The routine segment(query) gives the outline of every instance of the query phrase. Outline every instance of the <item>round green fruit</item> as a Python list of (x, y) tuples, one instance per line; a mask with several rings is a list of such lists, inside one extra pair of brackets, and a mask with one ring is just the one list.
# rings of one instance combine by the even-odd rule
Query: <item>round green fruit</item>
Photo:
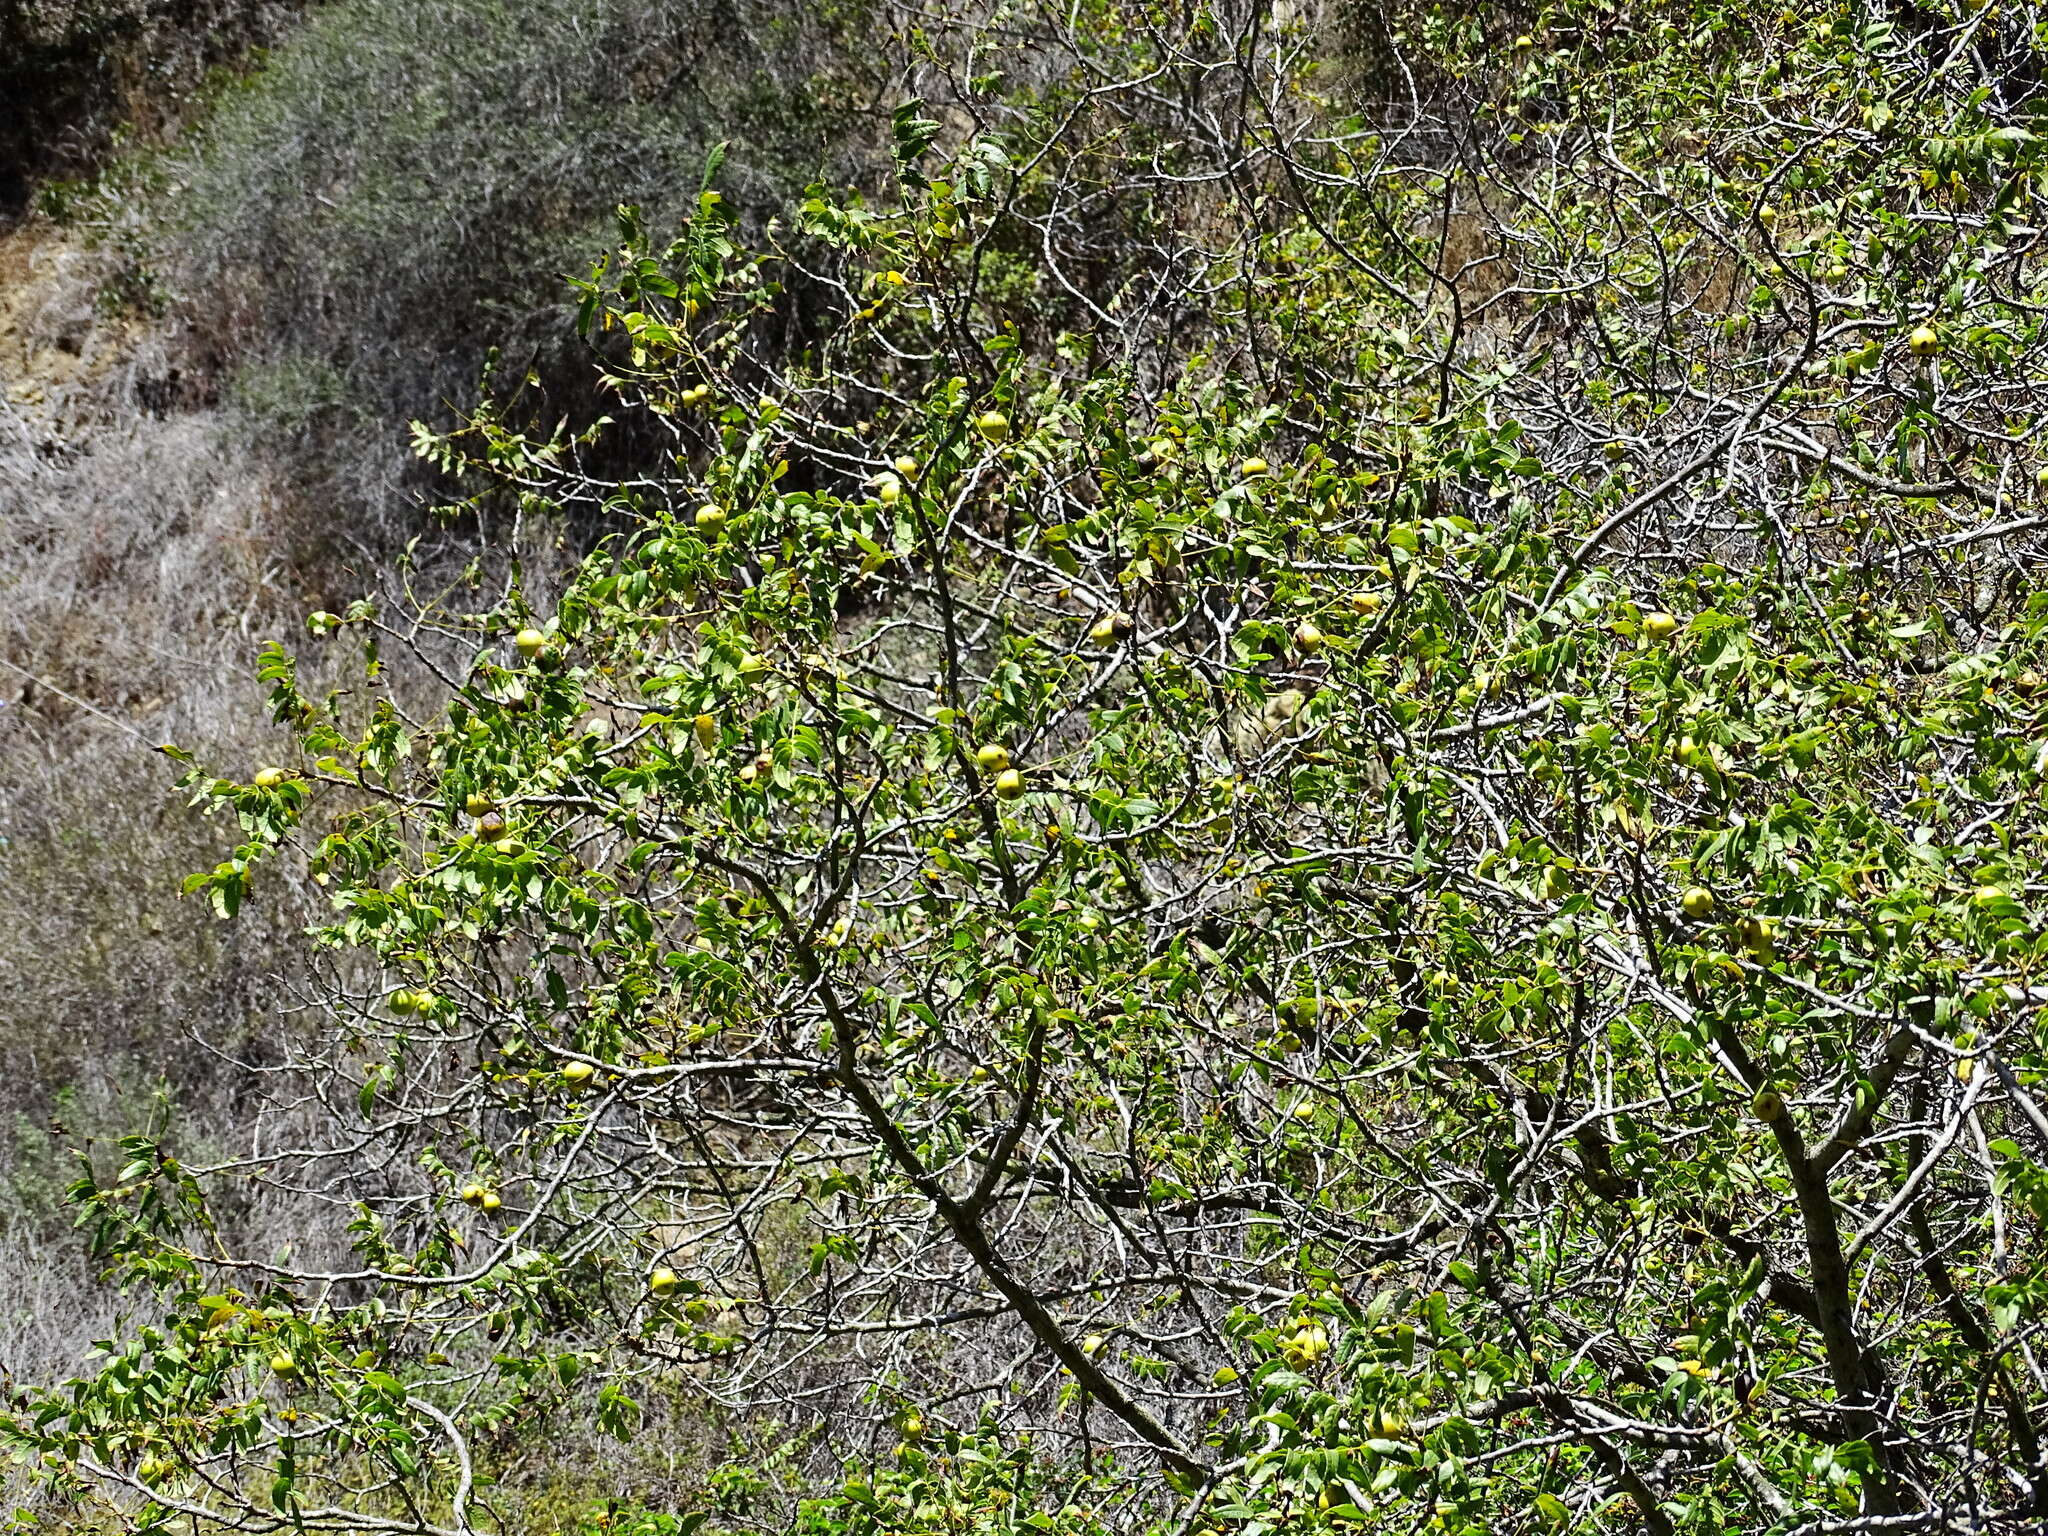
[(1774, 1090), (1764, 1089), (1756, 1093), (1751, 1102), (1751, 1112), (1755, 1119), (1766, 1124), (1774, 1122), (1782, 1117), (1786, 1107), (1782, 1096)]
[(1667, 641), (1677, 630), (1678, 622), (1675, 616), (1667, 612), (1655, 611), (1645, 615), (1643, 620), (1644, 633), (1654, 642), (1661, 643)]
[(989, 410), (976, 417), (975, 428), (983, 438), (992, 443), (1000, 443), (1008, 439), (1011, 432), (1011, 424), (1006, 414), (996, 410)]
[(1027, 790), (1023, 774), (1015, 768), (1005, 768), (997, 776), (994, 788), (998, 797), (1007, 800), (1014, 800), (1022, 797)]
[(664, 1297), (674, 1292), (679, 1284), (679, 1278), (672, 1269), (661, 1267), (652, 1271), (648, 1280), (649, 1290), (658, 1297)]
[(1703, 887), (1696, 886), (1686, 890), (1681, 899), (1681, 907), (1687, 917), (1697, 921), (1705, 921), (1713, 915), (1717, 904), (1712, 893)]
[(984, 774), (998, 775), (1010, 766), (1010, 755), (1005, 747), (997, 743), (985, 743), (975, 748), (974, 759), (977, 766)]
[(267, 766), (255, 773), (253, 781), (256, 787), (267, 789), (274, 789), (285, 783), (288, 776), (281, 767)]
[(538, 655), (547, 646), (547, 637), (541, 630), (530, 627), (519, 630), (514, 638), (514, 646), (522, 656), (530, 659)]
[(572, 1086), (580, 1086), (590, 1081), (595, 1076), (595, 1069), (592, 1064), (582, 1061), (570, 1061), (562, 1067), (561, 1074), (565, 1082)]

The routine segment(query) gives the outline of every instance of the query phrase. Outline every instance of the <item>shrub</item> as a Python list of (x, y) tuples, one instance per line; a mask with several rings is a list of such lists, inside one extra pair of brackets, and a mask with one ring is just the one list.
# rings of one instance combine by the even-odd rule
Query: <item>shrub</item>
[(39, 183), (61, 203), (66, 193), (62, 180), (90, 178), (124, 136), (157, 142), (181, 127), (201, 97), (209, 72), (232, 63), (285, 27), (300, 8), (289, 0), (201, 0), (175, 8), (150, 6), (139, 0), (0, 0), (0, 98), (10, 105), (0, 124), (0, 224), (24, 214)]
[(541, 0), (533, 5), (347, 0), (322, 8), (257, 71), (218, 100), (203, 130), (169, 168), (168, 259), (201, 327), (204, 368), (231, 377), (231, 395), (264, 444), (291, 464), (300, 494), (337, 508), (360, 533), (391, 526), (407, 483), (400, 423), (469, 396), (488, 352), (503, 353), (502, 384), (536, 371), (562, 393), (555, 409), (574, 410), (589, 396), (580, 370), (563, 369), (569, 271), (578, 267), (622, 199), (673, 212), (717, 138), (738, 140), (727, 169), (734, 186), (776, 195), (826, 164), (850, 168), (847, 135), (827, 143), (828, 117), (813, 98), (812, 78), (832, 63), (830, 14), (756, 0)]
[[(279, 647), (263, 674), (301, 747), (282, 783), (195, 769), (191, 792), (240, 827), (239, 846), (194, 886), (236, 912), (251, 872), (301, 860), (337, 903), (316, 939), (336, 978), (257, 1119), (261, 1182), (325, 1198), (354, 1256), (271, 1261), (210, 1240), (210, 1171), (140, 1138), (117, 1178), (80, 1182), (81, 1213), (117, 1272), (162, 1294), (164, 1320), (6, 1427), (72, 1485), (118, 1489), (136, 1515), (348, 1522), (471, 1523), (479, 1439), (568, 1400), (630, 1438), (651, 1392), (695, 1389), (783, 1432), (788, 1489), (742, 1458), (706, 1477), (694, 1517), (732, 1529), (792, 1516), (809, 1532), (1087, 1530), (1850, 1531), (2039, 1525), (2043, 1190), (2040, 721), (2048, 608), (2018, 572), (2040, 524), (1993, 488), (2033, 482), (2038, 456), (2006, 415), (2041, 372), (2032, 296), (1952, 275), (1999, 262), (2035, 184), (2030, 131), (1984, 126), (1989, 96), (1905, 68), (1978, 36), (1975, 11), (1921, 34), (1736, 11), (1624, 33), (1585, 13), (1489, 38), (1495, 18), (1398, 17), (1416, 94), (1382, 109), (1322, 96), (1312, 20), (1222, 7), (1175, 24), (1106, 1), (1024, 35), (1008, 13), (921, 30), (887, 195), (818, 189), (755, 242), (708, 187), (667, 245), (629, 215), (581, 294), (615, 409), (669, 445), (630, 476), (585, 473), (583, 434), (487, 407), (416, 445), (533, 549), (575, 517), (617, 530), (556, 589), (524, 580), (316, 621), (361, 658), (350, 690), (313, 688)], [(1889, 204), (1920, 157), (1963, 219), (1907, 217)], [(444, 691), (424, 712), (389, 695), (392, 658), (417, 651)], [(1829, 119), (1843, 53), (1897, 89)], [(268, 1115), (322, 1107), (325, 1136), (270, 1137)], [(1718, 175), (1671, 157), (1681, 131), (1716, 144)]]

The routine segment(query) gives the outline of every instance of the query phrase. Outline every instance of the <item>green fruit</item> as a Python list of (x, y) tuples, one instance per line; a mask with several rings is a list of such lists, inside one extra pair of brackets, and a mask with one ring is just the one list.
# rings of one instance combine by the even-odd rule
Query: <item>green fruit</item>
[(1297, 647), (1306, 654), (1313, 654), (1323, 647), (1325, 640), (1323, 632), (1311, 621), (1304, 620), (1297, 627), (1294, 633), (1294, 640)]
[(473, 817), (483, 817), (494, 809), (494, 803), (489, 797), (477, 792), (472, 792), (466, 797), (464, 805), (465, 813)]
[(1681, 907), (1687, 917), (1697, 921), (1705, 921), (1714, 914), (1716, 903), (1713, 894), (1705, 888), (1696, 886), (1686, 890), (1681, 899)]
[(460, 1198), (464, 1203), (473, 1207), (481, 1205), (487, 1192), (481, 1184), (471, 1183), (462, 1187), (460, 1191)]
[(998, 797), (1007, 800), (1014, 800), (1021, 797), (1027, 791), (1023, 774), (1015, 768), (1006, 768), (997, 776), (994, 788)]
[(699, 507), (694, 514), (694, 524), (700, 530), (707, 533), (715, 533), (725, 526), (727, 516), (723, 509), (711, 504), (706, 504)]
[(388, 1008), (393, 1015), (406, 1016), (419, 1012), (420, 995), (412, 990), (400, 988), (391, 993), (388, 1000)]
[(1912, 331), (1908, 339), (1909, 350), (1914, 356), (1925, 357), (1934, 355), (1940, 351), (1942, 343), (1940, 335), (1931, 325), (1923, 324)]
[(1645, 615), (1643, 619), (1643, 628), (1646, 635), (1654, 642), (1662, 643), (1670, 638), (1678, 629), (1678, 622), (1675, 616), (1667, 612), (1655, 611)]
[(595, 1069), (590, 1063), (582, 1061), (570, 1061), (562, 1067), (561, 1074), (565, 1082), (572, 1086), (579, 1086), (590, 1081), (595, 1074)]
[(1769, 1089), (1763, 1089), (1756, 1093), (1751, 1104), (1751, 1113), (1758, 1121), (1768, 1124), (1780, 1119), (1785, 1111), (1785, 1104), (1781, 1094)]
[(547, 637), (543, 632), (534, 628), (529, 627), (520, 629), (514, 638), (514, 645), (521, 655), (530, 659), (540, 653), (547, 646)]
[(678, 1287), (679, 1280), (674, 1271), (664, 1266), (651, 1271), (648, 1282), (649, 1289), (655, 1296), (668, 1296)]
[(253, 781), (257, 788), (271, 789), (281, 786), (288, 778), (284, 769), (273, 766), (266, 766), (255, 773)]
[(715, 749), (719, 738), (719, 729), (714, 716), (708, 713), (699, 713), (693, 720), (693, 733), (696, 742), (701, 749), (708, 753)]
[(521, 840), (515, 837), (506, 837), (492, 844), (493, 851), (502, 857), (513, 858), (521, 856), (525, 851), (525, 846)]
[(978, 416), (975, 422), (976, 430), (990, 443), (1001, 443), (1010, 437), (1011, 427), (1009, 419), (1001, 411), (989, 410)]
[(494, 1212), (502, 1207), (502, 1198), (496, 1191), (486, 1190), (482, 1195), (477, 1203), (479, 1208), (487, 1213)]
[(274, 1374), (282, 1378), (290, 1378), (298, 1375), (298, 1365), (291, 1354), (281, 1351), (271, 1356), (270, 1367)]
[(977, 767), (985, 774), (1000, 774), (1010, 766), (1010, 755), (1005, 747), (996, 743), (984, 743), (976, 748), (974, 757)]
[(1239, 466), (1240, 475), (1247, 479), (1260, 477), (1269, 473), (1269, 465), (1263, 458), (1254, 457), (1243, 460)]

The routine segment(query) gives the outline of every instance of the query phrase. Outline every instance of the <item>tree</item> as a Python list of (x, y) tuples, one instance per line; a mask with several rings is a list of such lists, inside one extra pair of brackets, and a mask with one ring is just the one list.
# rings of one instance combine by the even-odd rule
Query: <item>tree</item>
[[(196, 885), (231, 914), (263, 861), (302, 857), (336, 900), (318, 1005), (285, 1033), (251, 1155), (198, 1170), (153, 1143), (77, 1193), (109, 1258), (173, 1309), (10, 1433), (66, 1471), (126, 1492), (134, 1521), (445, 1531), (499, 1524), (478, 1449), (518, 1412), (574, 1396), (622, 1436), (650, 1394), (676, 1388), (804, 1434), (786, 1487), (810, 1532), (1037, 1528), (1832, 1531), (2030, 1528), (2043, 1516), (2041, 1001), (2041, 599), (2031, 590), (2034, 157), (2020, 86), (1988, 95), (1907, 63), (2023, 47), (1987, 18), (1785, 21), (1733, 7), (1626, 30), (1595, 6), (1532, 23), (1416, 12), (1328, 57), (1328, 20), (1219, 6), (1175, 23), (1109, 1), (930, 30), (887, 191), (813, 194), (757, 247), (709, 185), (672, 245), (625, 214), (580, 311), (621, 411), (668, 430), (673, 454), (622, 480), (578, 467), (595, 432), (531, 431), (498, 405), (418, 444), (532, 560), (387, 613), (366, 602), (313, 628), (364, 647), (354, 687), (314, 697), (280, 648), (264, 664), (302, 776), (265, 788), (196, 770), (194, 797), (237, 814), (247, 841)], [(327, 1218), (289, 1258), (239, 1254), (209, 1225), (210, 1191), (251, 1176)], [(528, 574), (568, 529), (602, 531), (556, 591)], [(1408, 81), (1407, 106), (1355, 108), (1364, 78)]]

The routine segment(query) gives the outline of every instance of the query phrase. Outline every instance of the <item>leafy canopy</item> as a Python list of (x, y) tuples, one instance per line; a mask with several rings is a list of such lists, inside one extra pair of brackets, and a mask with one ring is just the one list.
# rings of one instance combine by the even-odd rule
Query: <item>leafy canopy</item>
[[(671, 244), (633, 217), (581, 287), (581, 320), (621, 414), (666, 433), (670, 452), (624, 476), (584, 468), (601, 431), (533, 430), (502, 402), (417, 441), (502, 537), (502, 567), (313, 623), (367, 662), (348, 688), (318, 694), (280, 648), (264, 669), (304, 755), (271, 787), (195, 771), (194, 797), (238, 816), (246, 842), (195, 886), (231, 915), (266, 862), (300, 859), (332, 892), (317, 1007), (283, 1033), (252, 1158), (189, 1169), (154, 1142), (77, 1194), (108, 1259), (170, 1309), (8, 1430), (59, 1472), (108, 1487), (139, 1529), (187, 1516), (395, 1531), (513, 1525), (479, 1449), (520, 1414), (580, 1415), (624, 1438), (672, 1391), (788, 1436), (770, 1475), (744, 1429), (688, 1516), (736, 1526), (787, 1506), (804, 1532), (1085, 1530), (1826, 1531), (2022, 1527), (2043, 1515), (2041, 1015), (2043, 597), (2034, 590), (2039, 169), (2022, 107), (1931, 65), (2025, 44), (1989, 12), (1894, 23), (1733, 7), (1650, 16), (1405, 13), (1332, 59), (1321, 24), (1218, 6), (1177, 22), (1107, 0), (1012, 32), (970, 18), (928, 35), (879, 193), (813, 192), (756, 237), (709, 183)], [(308, 1202), (308, 1241), (283, 1259), (238, 1253), (210, 1192), (251, 1175)], [(589, 556), (551, 582), (547, 546), (594, 528)], [(1367, 112), (1365, 84), (1413, 90)]]

